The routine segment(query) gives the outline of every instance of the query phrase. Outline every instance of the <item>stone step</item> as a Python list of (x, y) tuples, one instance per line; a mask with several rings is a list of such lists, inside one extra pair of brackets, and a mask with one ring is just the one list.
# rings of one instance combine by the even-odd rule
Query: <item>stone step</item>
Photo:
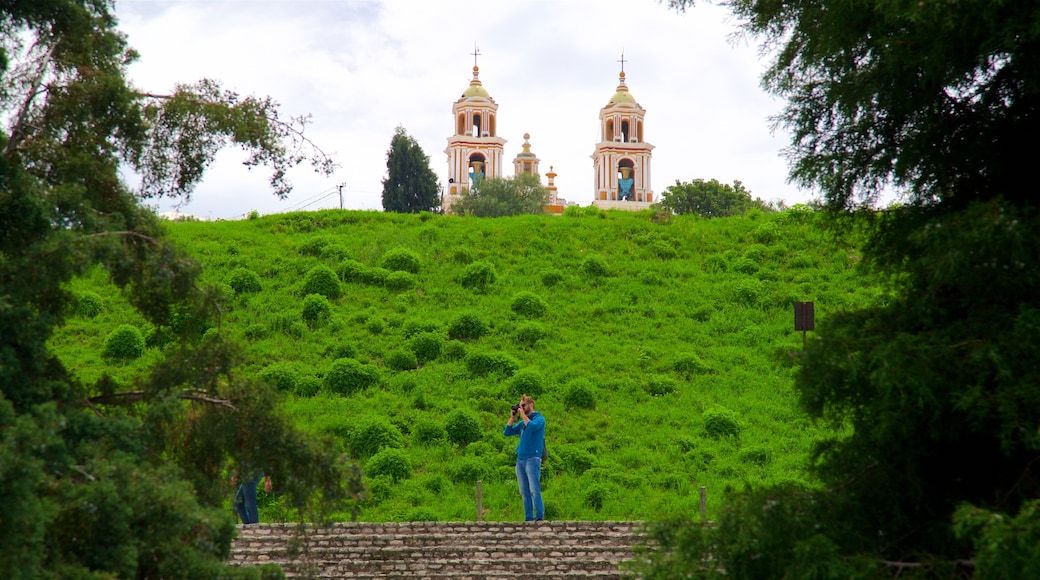
[(591, 575), (606, 577), (618, 575), (619, 561), (612, 560), (590, 559), (575, 561), (550, 561), (534, 558), (523, 558), (489, 559), (475, 553), (471, 558), (441, 559), (390, 559), (322, 561), (310, 560), (306, 562), (280, 563), (288, 576), (317, 571), (318, 577), (354, 577), (367, 574), (376, 577), (391, 575), (426, 577), (433, 574), (454, 577), (480, 575), (514, 576), (519, 575)]
[[(635, 534), (623, 535), (619, 534), (609, 535), (564, 536), (556, 534), (513, 534), (507, 535), (487, 533), (473, 533), (471, 534), (437, 534), (415, 535), (400, 534), (390, 535), (365, 535), (307, 534), (308, 544), (315, 547), (346, 547), (362, 545), (369, 547), (406, 547), (421, 548), (441, 546), (455, 546), (510, 547), (516, 545), (552, 545), (562, 548), (579, 548), (593, 546), (607, 546), (624, 547), (629, 546), (639, 537)], [(235, 545), (244, 549), (273, 542), (285, 542), (291, 539), (292, 535), (270, 535), (264, 536), (239, 537)]]

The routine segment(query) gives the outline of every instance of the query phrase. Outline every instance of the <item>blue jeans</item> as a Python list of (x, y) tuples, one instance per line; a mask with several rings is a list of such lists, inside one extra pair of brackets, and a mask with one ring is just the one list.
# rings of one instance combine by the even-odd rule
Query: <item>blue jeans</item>
[(235, 496), (234, 502), (234, 506), (243, 524), (254, 524), (259, 522), (257, 502), (257, 486), (261, 478), (260, 476), (247, 481), (243, 482)]
[(529, 459), (517, 459), (516, 473), (525, 513), (525, 521), (539, 520), (544, 519), (544, 508), (540, 485), (541, 458), (531, 458)]

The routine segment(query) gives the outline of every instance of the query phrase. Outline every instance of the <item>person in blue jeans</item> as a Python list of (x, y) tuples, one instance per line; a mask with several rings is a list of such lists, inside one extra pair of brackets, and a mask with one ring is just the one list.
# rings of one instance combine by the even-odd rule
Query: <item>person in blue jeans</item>
[(235, 510), (243, 524), (254, 524), (259, 523), (257, 500), (257, 487), (261, 478), (264, 478), (264, 490), (269, 494), (272, 488), (270, 477), (263, 475), (257, 475), (243, 482), (237, 492), (233, 502)]
[(516, 475), (524, 507), (525, 521), (540, 521), (544, 519), (544, 507), (540, 485), (541, 464), (545, 447), (545, 418), (534, 409), (534, 399), (524, 393), (519, 404), (512, 407), (510, 417), (504, 429), (504, 436), (519, 436), (517, 452)]

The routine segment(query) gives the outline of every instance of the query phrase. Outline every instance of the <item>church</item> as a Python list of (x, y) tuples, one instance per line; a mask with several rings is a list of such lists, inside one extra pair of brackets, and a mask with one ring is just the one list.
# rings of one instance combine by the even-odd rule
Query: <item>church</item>
[[(651, 157), (654, 146), (644, 140), (645, 111), (627, 89), (623, 56), (619, 83), (606, 105), (599, 110), (599, 135), (591, 156), (594, 170), (592, 185), (594, 192), (592, 205), (605, 209), (620, 209), (634, 211), (648, 208), (654, 200), (651, 184)], [(448, 213), (461, 194), (471, 188), (478, 188), (482, 179), (505, 177), (506, 166), (504, 147), (507, 140), (497, 134), (498, 105), (480, 81), (475, 51), (471, 82), (452, 106), (454, 134), (447, 138), (448, 183), (442, 201), (443, 212)], [(512, 160), (514, 176), (525, 173), (540, 177), (539, 158), (531, 150), (530, 135), (525, 133), (522, 149)], [(554, 182), (555, 174), (552, 165), (546, 175), (550, 199), (546, 212), (561, 213), (568, 202), (559, 196)]]

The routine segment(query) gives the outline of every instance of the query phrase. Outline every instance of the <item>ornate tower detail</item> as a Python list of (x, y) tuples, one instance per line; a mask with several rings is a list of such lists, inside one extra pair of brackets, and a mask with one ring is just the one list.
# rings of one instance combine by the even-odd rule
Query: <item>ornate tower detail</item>
[(481, 83), (476, 58), (480, 53), (475, 48), (474, 55), (473, 77), (469, 85), (452, 107), (454, 134), (447, 139), (448, 143), (446, 150), (449, 165), (447, 194), (442, 205), (447, 212), (456, 196), (471, 187), (478, 187), (481, 179), (503, 176), (503, 150), (506, 140), (498, 136), (496, 119), (498, 106)]
[(595, 200), (614, 201), (622, 200), (649, 203), (653, 201), (650, 166), (652, 146), (644, 141), (644, 123), (645, 111), (628, 91), (623, 67), (624, 59), (622, 55), (622, 67), (616, 91), (607, 104), (601, 109), (599, 117), (601, 122), (599, 140), (592, 156), (595, 174)]
[(514, 168), (514, 175), (527, 174), (536, 176), (540, 176), (539, 165), (540, 160), (535, 154), (531, 152), (531, 146), (529, 142), (530, 134), (525, 132), (522, 152), (518, 154), (513, 160)]

